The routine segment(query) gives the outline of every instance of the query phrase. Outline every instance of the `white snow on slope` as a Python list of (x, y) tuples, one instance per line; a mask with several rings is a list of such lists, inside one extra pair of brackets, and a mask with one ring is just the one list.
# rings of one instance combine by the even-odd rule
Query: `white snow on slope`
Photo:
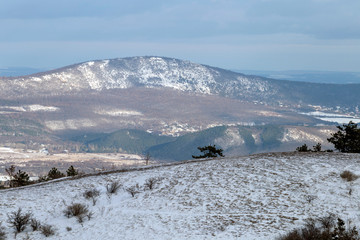
[[(360, 179), (350, 183), (341, 179), (339, 175), (343, 170), (350, 170), (355, 173), (360, 174), (360, 156), (355, 154), (297, 154), (267, 154), (191, 163), (175, 166), (167, 166), (147, 170), (96, 176), (19, 189), (0, 191), (0, 219), (5, 227), (9, 239), (13, 239), (13, 235), (6, 222), (6, 214), (20, 207), (25, 211), (32, 211), (35, 217), (42, 222), (53, 225), (57, 228), (56, 235), (46, 239), (194, 239), (273, 239), (280, 234), (304, 224), (303, 220), (309, 217), (322, 216), (329, 212), (337, 214), (345, 220), (351, 220), (353, 224), (360, 226), (360, 216), (358, 207), (360, 203)], [(110, 198), (106, 196), (105, 186), (112, 181), (120, 181), (124, 188), (138, 184), (143, 187), (145, 180), (152, 177), (161, 177), (161, 181), (151, 190), (145, 190), (133, 197), (122, 189)], [(92, 219), (80, 224), (73, 218), (68, 219), (63, 214), (64, 206), (73, 203), (86, 203), (94, 214)], [(85, 190), (93, 188), (100, 190), (101, 195), (95, 206), (82, 196)], [(29, 227), (17, 236), (20, 240), (28, 234), (31, 239), (45, 239), (39, 232), (32, 232)], [(65, 227), (71, 227), (72, 231), (67, 231)], [(312, 201), (308, 201), (309, 197), (315, 197)], [(348, 193), (352, 188), (352, 194)]]
[(27, 94), (26, 89), (40, 89), (37, 94), (46, 94), (54, 95), (85, 90), (92, 90), (99, 91), (107, 89), (124, 89), (137, 86), (143, 86), (149, 88), (166, 87), (178, 90), (203, 94), (224, 94), (229, 96), (233, 96), (238, 94), (246, 96), (254, 95), (269, 96), (274, 94), (278, 91), (274, 88), (270, 88), (270, 84), (265, 80), (254, 77), (241, 76), (228, 78), (221, 70), (203, 65), (175, 59), (156, 57), (134, 57), (132, 58), (117, 59), (97, 61), (92, 61), (74, 65), (35, 76), (20, 77), (12, 80), (10, 84), (0, 83), (1, 87), (13, 94)]
[(95, 108), (94, 113), (102, 115), (115, 116), (142, 116), (143, 114), (141, 112), (133, 110), (121, 109), (96, 109)]
[(80, 128), (88, 127), (92, 127), (96, 126), (96, 123), (90, 119), (89, 119), (83, 118), (85, 119), (68, 119), (64, 121), (45, 121), (45, 125), (50, 129), (54, 131), (62, 130), (67, 129), (72, 129), (74, 130)]
[[(317, 135), (310, 133), (298, 128), (294, 127), (287, 127), (285, 131), (284, 135), (281, 141), (284, 142), (289, 142), (293, 141), (302, 142), (310, 141), (318, 143), (325, 143), (327, 142), (323, 140), (326, 139), (322, 136)], [(328, 130), (327, 135), (329, 135), (334, 132)], [(321, 133), (320, 129), (319, 132)]]
[(0, 109), (9, 109), (22, 112), (39, 112), (37, 111), (51, 112), (58, 111), (59, 109), (58, 107), (52, 106), (45, 106), (37, 104), (33, 104), (33, 105), (14, 106), (0, 106)]
[(340, 114), (332, 113), (328, 113), (317, 111), (313, 111), (315, 112), (301, 113), (302, 114), (312, 116), (318, 119), (329, 122), (335, 122), (341, 124), (346, 124), (352, 121), (356, 123), (358, 123), (360, 122), (360, 118), (355, 117), (350, 115)]

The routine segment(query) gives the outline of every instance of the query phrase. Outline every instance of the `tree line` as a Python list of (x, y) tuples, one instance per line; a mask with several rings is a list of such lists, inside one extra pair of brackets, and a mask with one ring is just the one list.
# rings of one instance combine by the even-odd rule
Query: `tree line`
[(40, 176), (38, 180), (34, 181), (31, 181), (29, 175), (24, 171), (20, 170), (16, 171), (16, 167), (12, 164), (9, 168), (5, 168), (5, 170), (9, 177), (9, 187), (18, 187), (27, 185), (35, 183), (47, 181), (60, 178), (67, 176), (67, 177), (71, 177), (75, 176), (79, 174), (79, 171), (75, 169), (72, 165), (67, 169), (66, 174), (66, 175), (58, 170), (58, 169), (54, 167), (49, 171), (47, 175), (43, 176)]
[[(340, 130), (336, 131), (338, 132), (332, 133), (330, 138), (327, 138), (327, 141), (333, 144), (335, 149), (339, 151), (339, 152), (348, 153), (360, 153), (360, 129), (358, 128), (358, 124), (355, 123), (351, 121), (347, 124), (343, 124), (342, 126), (338, 126), (336, 127)], [(309, 151), (320, 152), (321, 150), (321, 144), (319, 143), (314, 146), (313, 145), (313, 150), (309, 149), (307, 145), (305, 143), (301, 146), (296, 148), (297, 151), (302, 152), (311, 152)], [(326, 150), (329, 151), (333, 151), (331, 150)]]

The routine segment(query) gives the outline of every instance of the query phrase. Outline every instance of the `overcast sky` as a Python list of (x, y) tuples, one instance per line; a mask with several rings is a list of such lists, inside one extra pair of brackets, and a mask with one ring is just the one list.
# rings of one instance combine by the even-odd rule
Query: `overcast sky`
[(149, 55), (172, 57), (229, 69), (274, 70), (317, 70), (360, 71), (360, 0), (200, 0), (63, 0), (59, 1), (43, 0), (0, 0), (0, 67), (14, 67), (19, 66), (51, 69), (90, 60)]

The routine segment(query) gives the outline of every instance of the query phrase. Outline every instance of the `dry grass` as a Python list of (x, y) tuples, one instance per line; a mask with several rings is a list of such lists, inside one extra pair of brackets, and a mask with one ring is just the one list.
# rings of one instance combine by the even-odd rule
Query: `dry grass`
[(33, 231), (36, 231), (40, 229), (41, 228), (41, 224), (40, 221), (34, 218), (33, 217), (30, 221), (30, 225)]
[(92, 190), (88, 190), (84, 192), (83, 196), (87, 199), (91, 199), (93, 203), (93, 205), (94, 207), (97, 201), (97, 198), (100, 196), (100, 192), (96, 189), (90, 189)]
[(351, 171), (346, 170), (344, 171), (340, 174), (340, 176), (341, 178), (349, 182), (352, 181), (354, 181), (359, 178), (359, 176), (351, 172)]
[(110, 196), (112, 194), (116, 194), (120, 188), (121, 186), (121, 184), (119, 182), (115, 181), (114, 181), (109, 184), (107, 184), (106, 188), (108, 196)]
[(75, 203), (67, 207), (65, 211), (64, 209), (64, 212), (65, 216), (69, 218), (72, 217), (82, 218), (83, 217), (87, 214), (89, 213), (88, 207), (86, 205), (78, 203)]
[(48, 225), (47, 224), (42, 226), (41, 227), (40, 229), (42, 234), (46, 237), (47, 237), (51, 236), (55, 234), (55, 229), (52, 227), (54, 226)]
[(5, 240), (6, 238), (6, 234), (3, 227), (1, 225), (1, 221), (0, 223), (0, 240)]

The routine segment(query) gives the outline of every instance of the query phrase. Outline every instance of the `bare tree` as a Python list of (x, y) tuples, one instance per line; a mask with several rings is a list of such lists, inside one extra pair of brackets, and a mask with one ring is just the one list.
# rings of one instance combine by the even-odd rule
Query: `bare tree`
[(145, 161), (146, 165), (148, 165), (150, 160), (151, 156), (149, 152), (147, 152), (145, 156)]
[(160, 180), (157, 178), (154, 177), (147, 179), (144, 184), (144, 187), (150, 190), (151, 190), (155, 187), (153, 186)]
[(15, 172), (16, 167), (13, 165), (12, 164), (9, 168), (5, 168), (5, 170), (9, 176), (10, 180), (9, 178), (10, 187), (13, 187), (14, 184), (13, 183)]
[(135, 195), (141, 192), (140, 189), (139, 185), (137, 183), (136, 185), (129, 187), (125, 189), (128, 193), (130, 193), (132, 197), (135, 197)]

